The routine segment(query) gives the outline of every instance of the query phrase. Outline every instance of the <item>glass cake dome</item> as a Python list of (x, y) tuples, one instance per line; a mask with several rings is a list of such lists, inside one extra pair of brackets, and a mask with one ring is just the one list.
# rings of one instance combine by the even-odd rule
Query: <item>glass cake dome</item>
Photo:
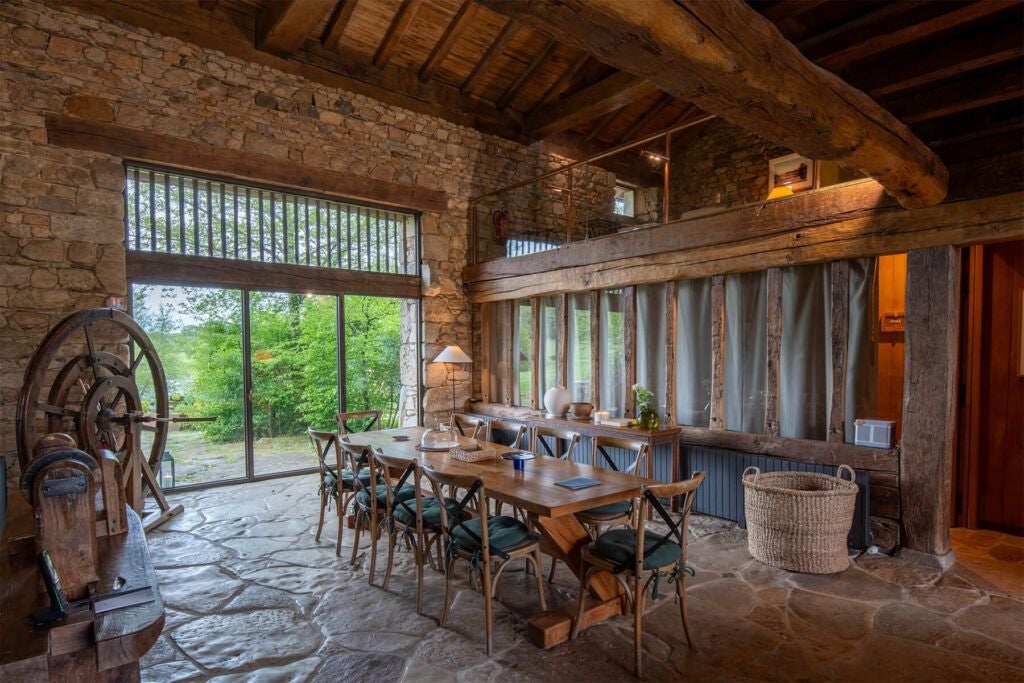
[(438, 420), (434, 427), (424, 432), (421, 438), (421, 448), (425, 450), (432, 450), (440, 451), (449, 449), (458, 446), (458, 442), (457, 435), (452, 431), (448, 425)]

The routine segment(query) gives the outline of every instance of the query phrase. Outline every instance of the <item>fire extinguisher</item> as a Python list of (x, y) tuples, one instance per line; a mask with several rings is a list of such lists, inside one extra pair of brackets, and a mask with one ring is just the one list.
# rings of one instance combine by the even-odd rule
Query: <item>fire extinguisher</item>
[(496, 241), (499, 245), (504, 245), (507, 238), (509, 226), (509, 215), (506, 209), (502, 208), (495, 210), (492, 214), (492, 225), (494, 229)]

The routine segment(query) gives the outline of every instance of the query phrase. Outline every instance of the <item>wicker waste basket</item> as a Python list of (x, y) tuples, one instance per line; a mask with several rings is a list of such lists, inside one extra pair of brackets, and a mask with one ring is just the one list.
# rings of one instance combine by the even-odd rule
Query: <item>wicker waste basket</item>
[[(749, 467), (743, 472), (742, 481), (745, 491), (744, 505), (748, 530), (749, 553), (763, 563), (796, 572), (822, 574), (842, 572), (848, 567), (847, 538), (851, 527), (858, 488), (853, 469), (846, 465), (840, 465), (835, 476), (819, 473), (782, 471), (762, 474), (757, 467)], [(849, 480), (843, 477), (844, 472), (849, 474)]]

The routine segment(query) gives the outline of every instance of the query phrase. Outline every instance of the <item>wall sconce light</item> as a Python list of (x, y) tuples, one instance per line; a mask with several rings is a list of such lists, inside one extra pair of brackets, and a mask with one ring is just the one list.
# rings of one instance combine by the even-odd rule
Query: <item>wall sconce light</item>
[(793, 195), (794, 193), (792, 189), (787, 185), (775, 186), (766, 198), (766, 200), (773, 200)]
[(641, 151), (641, 155), (649, 159), (656, 161), (663, 162), (668, 162), (670, 157), (648, 150)]

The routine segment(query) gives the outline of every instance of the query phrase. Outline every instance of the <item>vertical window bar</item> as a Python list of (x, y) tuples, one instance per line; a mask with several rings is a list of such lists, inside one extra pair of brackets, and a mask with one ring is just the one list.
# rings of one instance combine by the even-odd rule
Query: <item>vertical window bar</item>
[(305, 239), (304, 243), (305, 251), (305, 257), (306, 265), (311, 265), (310, 244), (310, 231), (309, 208), (309, 204), (308, 199), (304, 198), (303, 199), (304, 227), (305, 231), (304, 235)]
[(214, 256), (215, 253), (213, 243), (213, 213), (212, 190), (212, 182), (206, 181), (206, 199), (207, 221), (207, 256)]
[(234, 258), (237, 259), (239, 251), (239, 216), (238, 207), (239, 189), (237, 185), (233, 185), (233, 246)]
[(409, 275), (408, 250), (408, 225), (409, 217), (404, 214), (402, 222), (402, 245), (401, 249), (402, 261), (402, 272)]
[(186, 242), (185, 209), (184, 178), (178, 175), (178, 187), (179, 233), (180, 243), (179, 248), (182, 255), (186, 254)]
[[(328, 229), (327, 233), (328, 241), (328, 267), (333, 267), (333, 254), (337, 249), (337, 244), (340, 243), (340, 206), (337, 204), (334, 205), (335, 215), (334, 225), (337, 226), (338, 234), (336, 235), (335, 246), (334, 250), (332, 250), (331, 232), (331, 216), (330, 205), (327, 210), (328, 224)], [(340, 256), (339, 254), (338, 264), (340, 267)]]
[(221, 257), (226, 258), (226, 241), (227, 237), (226, 228), (226, 212), (225, 189), (224, 183), (219, 183), (220, 207), (220, 222), (221, 244)]
[(193, 210), (192, 214), (193, 230), (193, 253), (198, 255), (199, 251), (200, 237), (199, 196), (198, 179), (193, 178), (192, 183), (192, 196)]
[(126, 168), (126, 183), (125, 190), (123, 194), (123, 212), (125, 232), (125, 243), (129, 249), (134, 241), (136, 243), (136, 251), (140, 246), (133, 236), (132, 227), (132, 218), (129, 205), (130, 184)]
[(163, 178), (164, 209), (165, 223), (165, 252), (170, 253), (172, 250), (171, 246), (172, 238), (172, 234), (170, 210), (170, 195), (169, 188), (170, 182), (168, 173), (164, 173)]
[(258, 228), (259, 250), (259, 262), (265, 262), (264, 251), (264, 243), (265, 239), (264, 230), (264, 207), (263, 203), (264, 199), (263, 190), (258, 190)]
[(252, 260), (251, 230), (251, 193), (249, 188), (246, 188), (245, 197), (246, 236), (246, 256), (247, 260)]
[(154, 173), (150, 171), (148, 172), (149, 202), (149, 215), (151, 239), (153, 244), (156, 245), (157, 241), (157, 233), (155, 219), (155, 192)]
[(384, 248), (385, 268), (385, 272), (390, 272), (391, 233), (392, 227), (390, 218), (391, 214), (389, 212), (385, 212), (384, 217)]
[(363, 253), (362, 244), (363, 240), (362, 219), (362, 213), (361, 209), (357, 207), (356, 212), (356, 229), (357, 251), (357, 270), (363, 270)]
[(346, 206), (346, 231), (347, 237), (346, 242), (347, 264), (348, 269), (352, 270), (352, 224), (351, 226), (352, 218), (352, 206)]
[(285, 263), (289, 262), (288, 228), (288, 210), (287, 195), (282, 195), (281, 207), (282, 213), (282, 229), (283, 251), (283, 259)]
[[(133, 174), (134, 178), (134, 197), (135, 219), (135, 231), (136, 249), (141, 250), (141, 230), (140, 197), (141, 193), (140, 180), (140, 171), (136, 167)], [(155, 250), (155, 244), (149, 243), (150, 251)]]
[(321, 266), (321, 205), (320, 200), (316, 200), (315, 204), (316, 216), (316, 262), (317, 266)]
[(271, 261), (275, 263), (277, 262), (277, 254), (276, 250), (277, 246), (276, 233), (276, 218), (275, 193), (271, 192), (269, 196), (270, 212), (270, 243)]
[(299, 231), (300, 227), (299, 223), (298, 200), (297, 196), (292, 196), (293, 204), (293, 214), (294, 244), (295, 264), (300, 264), (299, 243)]
[(381, 233), (380, 214), (379, 210), (375, 210), (374, 215), (374, 226), (376, 266), (376, 272), (381, 272)]

